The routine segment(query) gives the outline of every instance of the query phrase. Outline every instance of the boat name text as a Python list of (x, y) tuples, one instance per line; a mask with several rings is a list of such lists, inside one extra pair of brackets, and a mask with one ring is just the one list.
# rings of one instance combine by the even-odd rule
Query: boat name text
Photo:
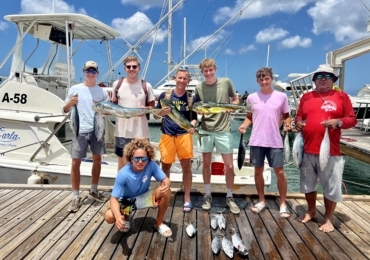
[(13, 131), (11, 134), (10, 132), (6, 132), (6, 127), (2, 126), (0, 126), (0, 141), (3, 142), (11, 142), (20, 140), (20, 137)]
[(5, 93), (3, 98), (2, 101), (3, 102), (8, 102), (8, 103), (12, 101), (14, 103), (18, 103), (20, 102), (22, 104), (26, 104), (27, 102), (27, 96), (26, 94), (14, 93), (14, 97), (9, 97), (9, 94), (7, 93)]

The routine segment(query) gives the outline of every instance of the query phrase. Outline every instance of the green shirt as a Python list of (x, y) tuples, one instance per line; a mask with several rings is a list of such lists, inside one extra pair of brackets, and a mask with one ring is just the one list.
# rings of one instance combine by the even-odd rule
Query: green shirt
[[(230, 79), (226, 78), (217, 78), (216, 82), (212, 85), (208, 85), (205, 81), (197, 85), (195, 89), (195, 94), (197, 98), (197, 101), (213, 102), (220, 103), (230, 103), (230, 99), (237, 95), (236, 94), (233, 84)], [(221, 113), (219, 114), (206, 114), (202, 116), (201, 128), (206, 131), (217, 132), (229, 132), (231, 128), (230, 124), (231, 120), (230, 114)]]

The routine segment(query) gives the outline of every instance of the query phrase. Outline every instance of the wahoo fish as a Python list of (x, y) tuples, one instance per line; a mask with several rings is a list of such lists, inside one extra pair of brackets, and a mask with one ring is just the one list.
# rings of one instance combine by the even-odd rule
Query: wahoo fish
[(236, 232), (234, 228), (230, 228), (234, 231), (234, 233), (231, 238), (232, 240), (233, 246), (237, 249), (239, 254), (244, 256), (247, 255), (248, 255), (248, 251), (246, 247), (244, 245), (241, 239)]
[(290, 149), (289, 136), (289, 132), (287, 132), (285, 133), (284, 144), (284, 150), (285, 160), (288, 164), (290, 157)]
[(246, 150), (245, 147), (246, 146), (245, 143), (243, 139), (243, 134), (241, 134), (239, 145), (238, 152), (238, 159), (237, 157), (238, 162), (238, 166), (239, 170), (241, 169), (244, 163)]
[(330, 140), (328, 132), (328, 128), (326, 128), (325, 131), (324, 137), (321, 143), (320, 148), (319, 160), (320, 166), (321, 171), (324, 171), (327, 165), (330, 155)]
[(99, 113), (105, 113), (111, 115), (128, 119), (134, 117), (150, 113), (159, 116), (161, 115), (157, 114), (161, 111), (161, 109), (157, 109), (137, 108), (133, 108), (123, 107), (113, 103), (102, 101), (104, 102), (99, 102), (95, 103), (92, 107), (93, 110)]
[(232, 104), (222, 103), (208, 102), (200, 101), (193, 104), (192, 110), (198, 113), (209, 114), (225, 113), (227, 110), (231, 110), (234, 112), (239, 111), (248, 112), (252, 112), (254, 111), (250, 108), (254, 105), (253, 104), (249, 104), (245, 106), (243, 106)]
[(171, 109), (171, 111), (168, 115), (170, 118), (182, 128), (186, 130), (186, 131), (190, 129), (190, 128), (194, 128), (195, 129), (195, 133), (198, 137), (200, 145), (201, 145), (201, 138), (204, 136), (208, 136), (208, 134), (199, 134), (197, 130), (184, 116), (176, 107), (170, 100), (164, 98), (160, 100), (162, 108), (163, 107), (167, 107), (168, 105)]
[(104, 118), (102, 114), (96, 112), (94, 116), (94, 133), (97, 140), (98, 141), (102, 141), (104, 136), (105, 124)]
[(76, 105), (72, 107), (71, 106), (70, 122), (70, 126), (75, 137), (78, 137), (79, 135), (79, 115), (77, 107), (77, 105)]
[(217, 220), (218, 216), (216, 215), (214, 215), (211, 219), (211, 226), (213, 229), (217, 229), (218, 227), (218, 221)]
[(229, 258), (233, 258), (233, 252), (234, 254), (233, 246), (232, 242), (227, 239), (225, 235), (222, 240), (222, 248), (225, 253)]
[(301, 132), (298, 132), (295, 138), (293, 145), (293, 152), (292, 150), (294, 162), (299, 170), (303, 161), (304, 146), (304, 142), (303, 137)]
[(193, 223), (187, 224), (189, 223), (184, 223), (189, 225), (187, 226), (186, 231), (188, 235), (188, 236), (192, 238), (194, 235), (195, 237), (196, 232), (196, 228), (191, 224)]
[(220, 214), (221, 215), (217, 216), (217, 220), (218, 224), (220, 230), (225, 229), (226, 229), (226, 220), (224, 216), (223, 216), (221, 211), (219, 212)]
[(213, 239), (211, 243), (211, 248), (214, 254), (218, 254), (220, 252), (221, 248), (221, 242), (217, 235), (213, 238)]

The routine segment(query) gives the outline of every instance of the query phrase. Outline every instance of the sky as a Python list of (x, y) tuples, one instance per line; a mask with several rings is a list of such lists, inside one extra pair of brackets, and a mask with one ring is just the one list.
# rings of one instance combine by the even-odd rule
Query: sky
[[(177, 63), (184, 59), (184, 18), (186, 18), (186, 54), (194, 53), (187, 60), (187, 64), (199, 64), (206, 56), (215, 59), (217, 64), (217, 77), (229, 77), (239, 93), (259, 91), (259, 87), (255, 78), (255, 73), (259, 68), (267, 66), (273, 68), (274, 74), (279, 75), (279, 80), (285, 81), (290, 80), (287, 76), (291, 73), (310, 73), (317, 69), (318, 65), (325, 63), (327, 53), (370, 36), (366, 26), (370, 18), (370, 0), (250, 0), (185, 0), (183, 4), (172, 13), (172, 62)], [(122, 36), (110, 42), (113, 65), (144, 35), (159, 21), (162, 13), (166, 13), (168, 9), (162, 10), (167, 0), (110, 0), (106, 1), (96, 0), (83, 1), (63, 0), (54, 0), (54, 13), (72, 12), (88, 15), (116, 29)], [(143, 73), (144, 64), (149, 60), (149, 65), (145, 79), (155, 87), (167, 74), (168, 23), (166, 18), (155, 36), (151, 36), (139, 46), (135, 55), (140, 55)], [(360, 57), (347, 61), (344, 88), (347, 93), (354, 95), (366, 84), (370, 84), (370, 53)], [(108, 70), (104, 45), (97, 41), (86, 41), (78, 51), (73, 60), (76, 68), (76, 81), (84, 77), (80, 69), (86, 60), (95, 60), (98, 64), (102, 75)], [(12, 14), (52, 13), (53, 0), (2, 0), (1, 17)], [(2, 18), (0, 22), (0, 63), (4, 59), (15, 43), (17, 31), (15, 25)], [(46, 50), (41, 47), (30, 61), (42, 64), (44, 56), (39, 51)], [(0, 76), (9, 76), (11, 58), (0, 69)], [(35, 42), (25, 45), (24, 57), (28, 56), (35, 46)], [(115, 70), (115, 78), (124, 72), (122, 63)], [(153, 40), (155, 42), (151, 58), (148, 59)], [(215, 31), (220, 31), (210, 39), (209, 38)], [(173, 6), (177, 4), (179, 0), (173, 0)], [(243, 9), (242, 15), (236, 15)], [(78, 42), (72, 45), (77, 46)]]

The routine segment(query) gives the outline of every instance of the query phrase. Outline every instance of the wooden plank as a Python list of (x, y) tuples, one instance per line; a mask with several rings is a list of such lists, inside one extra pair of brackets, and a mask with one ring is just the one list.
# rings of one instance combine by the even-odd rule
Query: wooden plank
[[(182, 228), (182, 236), (181, 247), (182, 247), (180, 259), (188, 259), (193, 260), (197, 259), (197, 249), (196, 251), (197, 245), (197, 235), (199, 231), (192, 238), (187, 235), (186, 229), (189, 225), (191, 223), (197, 230), (196, 211), (194, 210), (189, 213), (183, 213), (184, 217), (184, 224)], [(182, 211), (182, 207), (181, 205), (181, 209)]]
[(172, 217), (170, 227), (173, 233), (171, 237), (167, 240), (165, 251), (163, 259), (166, 260), (180, 259), (181, 249), (182, 233), (183, 225), (183, 221), (184, 213), (182, 212), (183, 200), (183, 193), (182, 195), (181, 193), (176, 195), (176, 196)]
[(200, 259), (213, 259), (213, 253), (211, 247), (211, 243), (212, 239), (211, 235), (210, 220), (209, 214), (208, 212), (200, 211), (196, 211), (197, 215), (197, 237), (198, 241), (197, 246), (197, 258)]
[[(108, 202), (105, 202), (100, 209), (96, 213), (91, 220), (85, 219), (86, 222), (88, 222), (84, 229), (83, 230), (74, 240), (74, 241), (60, 257), (59, 259), (75, 259), (84, 248), (87, 243), (97, 230), (104, 220), (104, 214), (108, 208), (109, 205)], [(110, 196), (110, 193), (107, 197), (108, 193), (104, 193), (105, 198)], [(88, 213), (89, 214), (93, 215), (93, 211)]]
[[(346, 201), (341, 203), (341, 205), (346, 206), (347, 206), (349, 210), (349, 216), (352, 217), (352, 212), (361, 217), (364, 222), (360, 223), (366, 227), (366, 228), (369, 226), (370, 222), (370, 206), (363, 202), (359, 202)], [(368, 232), (370, 231), (368, 230), (367, 230)]]
[[(10, 184), (6, 184), (0, 183), (0, 189), (12, 189), (17, 190), (15, 189), (24, 190), (67, 190), (72, 191), (72, 187), (71, 184), (64, 184), (66, 185), (58, 184)], [(113, 186), (99, 186), (99, 191), (103, 192), (104, 191), (111, 192), (113, 188)], [(91, 187), (91, 185), (80, 185), (80, 191), (89, 191)]]
[[(358, 205), (356, 206), (354, 206), (353, 210), (356, 211), (357, 211), (357, 207), (361, 207), (364, 211), (365, 212), (369, 214), (370, 214), (370, 203), (363, 202), (359, 201), (354, 201), (354, 203), (353, 201), (354, 205)], [(366, 219), (370, 219), (369, 218), (362, 216)]]
[(3, 203), (8, 201), (11, 198), (15, 196), (19, 193), (24, 192), (24, 190), (5, 190), (9, 192), (4, 193), (3, 196), (0, 197), (0, 210), (4, 207)]
[(0, 189), (0, 204), (2, 200), (2, 196), (4, 196), (11, 192), (13, 190), (9, 189)]
[[(24, 254), (21, 255), (25, 255), (33, 249), (51, 230), (61, 222), (67, 214), (65, 212), (70, 199), (66, 197), (66, 194), (61, 193), (48, 204), (44, 211), (39, 212), (43, 215), (35, 216), (36, 221), (12, 240), (17, 242), (15, 243), (9, 243), (6, 247), (1, 250), (0, 255), (0, 259), (7, 256), (11, 259), (19, 259), (22, 257), (16, 257), (13, 250), (19, 246)], [(13, 253), (8, 256), (11, 252)]]
[[(268, 209), (264, 209), (259, 215), (251, 211), (253, 210), (247, 210), (245, 211), (255, 234), (257, 240), (260, 248), (265, 258), (272, 259), (281, 259), (281, 257), (271, 238), (264, 225), (264, 223), (263, 219), (267, 218), (268, 217), (270, 213)], [(257, 201), (254, 203), (253, 204), (257, 203)], [(251, 207), (250, 205), (249, 208)]]
[[(163, 258), (163, 256), (165, 248), (166, 243), (168, 239), (163, 236), (158, 233), (160, 232), (155, 232), (153, 235), (152, 242), (150, 245), (147, 255), (147, 258), (154, 260), (159, 260)], [(173, 194), (170, 201), (169, 206), (164, 216), (163, 221), (163, 222), (169, 226), (170, 226), (171, 220), (176, 198), (176, 194)]]
[[(331, 255), (328, 252), (316, 237), (315, 234), (318, 233), (318, 227), (316, 222), (312, 221), (306, 223), (302, 223), (298, 221), (292, 221), (290, 222), (292, 226), (300, 237), (311, 251), (314, 256), (318, 259), (332, 259)], [(292, 217), (296, 220), (298, 216), (300, 216), (306, 213), (307, 207), (304, 207), (295, 200), (289, 200), (292, 211), (291, 212), (292, 214), (291, 219)]]
[(53, 230), (48, 235), (42, 242), (44, 248), (48, 247), (48, 251), (42, 259), (59, 259), (62, 253), (69, 248), (69, 247), (79, 243), (79, 240), (74, 241), (78, 236), (84, 229), (91, 220), (94, 215), (102, 208), (105, 203), (99, 202), (91, 198), (88, 198), (83, 201), (82, 205), (78, 211), (74, 213), (69, 213), (67, 220), (65, 220), (61, 223)]
[[(13, 193), (13, 196), (9, 197), (4, 201), (0, 204), (0, 217), (3, 216), (19, 205), (17, 200), (21, 200), (23, 198), (27, 197), (27, 195), (31, 193), (31, 190), (24, 190), (24, 191), (17, 193)], [(35, 194), (39, 193), (41, 191), (37, 191)]]

